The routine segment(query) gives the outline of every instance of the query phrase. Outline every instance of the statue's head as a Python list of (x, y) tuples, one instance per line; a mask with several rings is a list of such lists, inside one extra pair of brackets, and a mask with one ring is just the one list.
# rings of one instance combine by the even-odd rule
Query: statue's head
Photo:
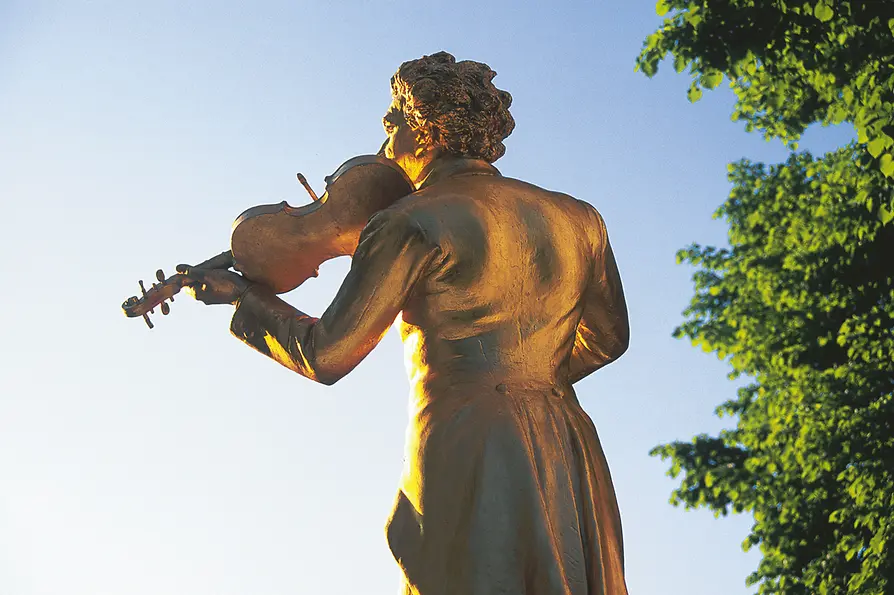
[(400, 152), (430, 153), (429, 157), (445, 154), (461, 157), (482, 159), (492, 163), (506, 153), (503, 141), (512, 131), (515, 124), (508, 110), (512, 98), (508, 92), (497, 89), (491, 81), (497, 74), (485, 64), (472, 61), (457, 62), (451, 54), (444, 52), (403, 63), (391, 79), (392, 105), (384, 120), (389, 137), (385, 147), (386, 155), (396, 160)]

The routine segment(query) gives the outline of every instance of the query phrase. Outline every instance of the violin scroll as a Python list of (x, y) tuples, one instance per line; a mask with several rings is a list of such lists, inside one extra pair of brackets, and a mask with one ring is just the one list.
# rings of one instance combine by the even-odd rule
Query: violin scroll
[[(154, 307), (159, 306), (163, 315), (167, 315), (171, 312), (168, 301), (173, 302), (175, 296), (186, 283), (186, 277), (177, 273), (167, 279), (162, 269), (157, 269), (156, 274), (157, 283), (153, 283), (150, 289), (146, 289), (142, 280), (138, 281), (143, 297), (132, 296), (123, 302), (122, 309), (127, 317), (137, 317), (142, 316), (148, 327), (152, 329), (154, 325), (147, 314), (154, 314)], [(226, 251), (199, 264), (194, 268), (221, 269), (227, 269), (233, 266), (234, 262), (232, 252)]]
[(142, 279), (138, 281), (143, 297), (132, 296), (123, 302), (122, 307), (126, 316), (131, 317), (141, 316), (151, 330), (154, 326), (148, 315), (154, 313), (154, 308), (159, 305), (163, 315), (169, 315), (170, 307), (167, 301), (173, 302), (175, 294), (181, 290), (184, 284), (184, 276), (176, 274), (167, 279), (162, 269), (157, 269), (156, 278), (159, 282), (153, 283), (150, 289), (146, 290)]

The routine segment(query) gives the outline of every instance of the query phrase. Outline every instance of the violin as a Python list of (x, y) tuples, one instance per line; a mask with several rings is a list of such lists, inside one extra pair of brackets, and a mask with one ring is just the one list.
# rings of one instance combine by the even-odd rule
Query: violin
[[(290, 206), (286, 201), (252, 207), (240, 214), (233, 224), (230, 249), (199, 264), (195, 268), (216, 269), (234, 269), (252, 282), (263, 284), (279, 295), (292, 290), (311, 277), (317, 277), (320, 264), (339, 256), (352, 256), (358, 244), (360, 234), (370, 217), (414, 191), (414, 187), (404, 171), (392, 161), (380, 155), (362, 155), (346, 161), (332, 175), (325, 178), (326, 190), (319, 198), (301, 173), (296, 176), (312, 198), (311, 203), (297, 207)], [(164, 316), (170, 313), (170, 303), (186, 282), (185, 276), (177, 274), (167, 278), (160, 268), (156, 273), (157, 282), (147, 290), (140, 279), (141, 297), (133, 296), (124, 301), (122, 308), (127, 317), (142, 317), (151, 330), (154, 326), (148, 315), (158, 306)]]

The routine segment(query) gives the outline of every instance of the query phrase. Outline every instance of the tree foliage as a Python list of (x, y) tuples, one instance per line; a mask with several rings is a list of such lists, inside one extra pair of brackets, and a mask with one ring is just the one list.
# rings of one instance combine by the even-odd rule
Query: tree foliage
[(859, 132), (859, 141), (820, 157), (793, 152), (785, 163), (768, 166), (746, 160), (730, 165), (731, 194), (715, 215), (729, 223), (729, 248), (693, 246), (678, 252), (678, 261), (695, 265), (695, 294), (676, 333), (731, 364), (731, 378), (743, 376), (750, 380), (734, 399), (718, 406), (717, 415), (736, 417), (736, 429), (655, 447), (653, 454), (671, 460), (670, 476), (682, 478), (671, 503), (711, 509), (717, 514), (752, 512), (755, 522), (743, 547), (759, 546), (763, 557), (749, 580), (763, 594), (894, 594), (894, 245), (892, 155), (894, 131), (891, 127), (894, 72), (894, 23), (885, 17), (894, 2), (727, 0), (661, 0), (658, 13), (674, 11), (647, 41), (637, 64), (648, 76), (670, 51), (679, 72), (688, 66), (693, 76), (690, 98), (718, 85), (725, 74), (738, 97), (733, 118), (744, 118), (750, 127), (793, 144), (809, 123), (853, 122)]
[(738, 98), (732, 119), (744, 119), (749, 130), (761, 130), (769, 137), (776, 137), (793, 144), (808, 125), (819, 121), (827, 124), (854, 123), (861, 143), (865, 143), (885, 175), (894, 176), (894, 2), (881, 0), (660, 0), (657, 5), (658, 15), (667, 15), (663, 26), (648, 37), (636, 64), (648, 77), (656, 74), (659, 62), (670, 52), (678, 73), (688, 66), (693, 80), (688, 95), (693, 102), (701, 96), (703, 88), (714, 89), (726, 75)]
[(816, 160), (807, 153), (793, 154), (786, 163), (770, 167), (745, 161), (731, 165), (732, 194), (717, 213), (730, 223), (730, 249), (694, 246), (681, 251), (677, 258), (700, 267), (695, 276), (696, 294), (676, 334), (730, 362), (734, 376), (746, 375), (754, 381), (738, 391), (738, 398), (720, 405), (717, 414), (738, 416), (737, 427), (716, 437), (704, 436), (658, 447), (652, 452), (672, 461), (671, 475), (685, 474), (671, 501), (690, 507), (707, 507), (718, 513), (750, 511), (756, 520), (744, 547), (759, 545), (764, 557), (749, 583), (761, 582), (760, 593), (887, 593), (894, 587), (894, 533), (894, 279), (891, 274), (894, 255), (894, 225), (884, 226), (868, 207), (893, 187), (869, 162), (861, 147), (850, 146)]

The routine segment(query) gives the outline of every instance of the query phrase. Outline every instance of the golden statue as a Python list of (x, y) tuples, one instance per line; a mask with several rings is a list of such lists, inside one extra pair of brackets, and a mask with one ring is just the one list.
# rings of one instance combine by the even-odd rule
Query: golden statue
[(404, 63), (391, 79), (393, 102), (383, 120), (388, 137), (382, 153), (404, 171), (417, 190), (372, 217), (361, 233), (349, 272), (331, 305), (320, 318), (311, 317), (279, 299), (273, 291), (230, 271), (178, 266), (183, 281), (203, 303), (235, 303), (231, 329), (236, 337), (299, 374), (323, 384), (334, 384), (364, 359), (398, 318), (406, 356), (412, 403), (404, 471), (387, 529), (387, 541), (404, 574), (406, 595), (626, 595), (620, 518), (609, 470), (593, 424), (578, 402), (572, 384), (619, 357), (628, 347), (628, 318), (620, 280), (602, 216), (586, 202), (503, 176), (491, 164), (503, 155), (514, 122), (508, 111), (512, 96), (491, 84), (495, 74), (488, 66), (441, 53)]

